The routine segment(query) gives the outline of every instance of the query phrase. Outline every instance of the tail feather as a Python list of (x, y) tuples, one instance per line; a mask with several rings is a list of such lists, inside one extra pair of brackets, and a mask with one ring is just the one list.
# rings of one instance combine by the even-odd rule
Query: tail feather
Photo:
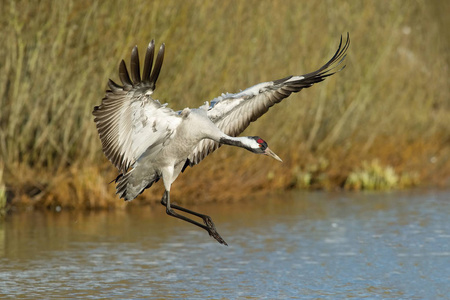
[(118, 194), (120, 198), (122, 198), (126, 201), (133, 200), (139, 195), (146, 189), (152, 187), (153, 183), (157, 182), (160, 178), (156, 173), (152, 174), (146, 178), (139, 178), (139, 180), (135, 180), (137, 179), (133, 175), (134, 168), (125, 174), (121, 174), (114, 180), (117, 184), (116, 189), (116, 194)]

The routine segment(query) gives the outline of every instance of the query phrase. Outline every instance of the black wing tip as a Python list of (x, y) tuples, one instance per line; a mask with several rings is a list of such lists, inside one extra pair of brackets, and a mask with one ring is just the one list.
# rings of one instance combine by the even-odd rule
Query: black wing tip
[[(288, 92), (298, 93), (301, 89), (310, 87), (316, 83), (322, 82), (327, 78), (343, 70), (347, 66), (345, 65), (341, 66), (347, 56), (347, 51), (349, 47), (350, 43), (350, 37), (347, 31), (347, 37), (345, 43), (343, 43), (343, 35), (341, 35), (338, 47), (336, 51), (330, 60), (321, 67), (315, 71), (307, 74), (301, 75), (301, 79), (288, 81), (291, 86), (291, 89), (285, 88)], [(289, 77), (288, 77), (274, 81), (274, 84), (281, 84), (285, 82)]]
[[(339, 45), (339, 46), (335, 54), (331, 60), (326, 64), (325, 65), (325, 69), (328, 69), (327, 73), (332, 70), (336, 68), (346, 59), (347, 55), (347, 51), (349, 47), (350, 43), (350, 37), (349, 32), (347, 32), (346, 41), (344, 45), (342, 47), (343, 38), (342, 34)], [(339, 72), (345, 68), (345, 65), (337, 71), (332, 74)], [(330, 67), (332, 64), (337, 63), (330, 69), (327, 68)]]
[(141, 82), (140, 71), (140, 66), (138, 48), (136, 44), (132, 49), (130, 63), (131, 68), (131, 72), (133, 83), (134, 85), (139, 83)]
[(153, 50), (155, 46), (155, 41), (153, 38), (149, 43), (147, 47), (147, 51), (153, 51)]
[(100, 105), (98, 106), (94, 106), (92, 113), (94, 117), (97, 117), (97, 112), (101, 109)]
[(151, 88), (154, 90), (156, 87), (156, 82), (159, 76), (163, 62), (164, 58), (165, 49), (165, 45), (163, 42), (159, 49), (155, 63), (153, 67), (153, 69), (147, 83), (149, 83)]
[(109, 80), (108, 85), (113, 92), (118, 89), (122, 89), (127, 91), (141, 84), (144, 84), (154, 91), (156, 83), (159, 76), (164, 58), (165, 44), (162, 43), (157, 54), (155, 65), (153, 67), (153, 63), (155, 48), (155, 40), (152, 39), (147, 47), (142, 75), (141, 77), (138, 46), (136, 45), (131, 49), (130, 70), (131, 74), (128, 73), (127, 65), (123, 59), (120, 61), (119, 68), (119, 76), (122, 86), (117, 84), (111, 80)]
[(127, 90), (131, 89), (133, 85), (131, 80), (129, 76), (125, 61), (122, 59), (119, 65), (119, 77), (123, 85), (123, 87), (126, 91)]
[(350, 43), (350, 36), (348, 31), (345, 44), (343, 46), (343, 35), (341, 35), (339, 44), (338, 48), (333, 56), (324, 66), (328, 66), (332, 64), (337, 61), (338, 61), (338, 64), (342, 62), (346, 57), (346, 53), (349, 47)]
[(138, 47), (136, 44), (132, 49), (131, 56), (132, 58), (137, 55), (138, 55)]
[(314, 79), (318, 80), (320, 77), (323, 81), (323, 78), (330, 76), (344, 69), (345, 65), (335, 72), (331, 72), (344, 62), (347, 56), (347, 51), (349, 47), (350, 43), (350, 36), (348, 31), (347, 33), (347, 37), (344, 45), (343, 42), (343, 35), (340, 36), (340, 40), (338, 48), (330, 60), (317, 70), (313, 72), (303, 75), (304, 78)]
[(149, 81), (151, 71), (153, 63), (154, 54), (155, 42), (153, 38), (149, 44), (148, 44), (145, 56), (144, 68), (142, 77), (142, 81), (146, 83), (150, 82)]

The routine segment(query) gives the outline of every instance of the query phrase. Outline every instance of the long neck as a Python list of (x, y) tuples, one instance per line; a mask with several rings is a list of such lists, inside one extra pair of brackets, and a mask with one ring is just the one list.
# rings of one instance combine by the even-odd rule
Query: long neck
[(219, 143), (224, 144), (239, 147), (247, 149), (251, 148), (250, 147), (250, 143), (249, 145), (250, 139), (247, 137), (233, 137), (225, 135), (219, 139)]
[[(203, 131), (203, 138), (208, 138), (220, 143), (223, 144), (250, 149), (252, 140), (250, 138), (246, 137), (233, 137), (228, 135), (224, 133), (220, 130), (214, 125), (212, 126), (204, 126)], [(207, 121), (211, 122), (210, 120)]]

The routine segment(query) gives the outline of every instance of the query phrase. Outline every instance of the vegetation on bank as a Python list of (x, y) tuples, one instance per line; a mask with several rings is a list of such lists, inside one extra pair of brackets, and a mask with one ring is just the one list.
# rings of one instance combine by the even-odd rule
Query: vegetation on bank
[[(0, 4), (4, 16), (1, 20), (0, 83), (0, 207), (7, 205), (53, 207), (125, 207), (114, 194), (114, 185), (109, 183), (116, 175), (116, 171), (103, 155), (91, 113), (93, 107), (101, 102), (108, 78), (118, 81), (118, 63), (122, 58), (128, 62), (131, 49), (136, 44), (142, 50), (153, 37), (158, 44), (166, 42), (166, 56), (155, 97), (175, 109), (198, 106), (224, 92), (236, 92), (257, 83), (312, 71), (323, 64), (335, 52), (340, 35), (350, 31), (351, 42), (345, 70), (314, 86), (290, 97), (248, 128), (244, 134), (262, 136), (283, 160), (282, 163), (225, 146), (214, 153), (200, 165), (186, 171), (174, 185), (172, 196), (178, 202), (235, 200), (260, 191), (300, 188), (313, 189), (372, 189), (401, 188), (419, 185), (448, 186), (450, 171), (450, 145), (449, 20), (446, 13), (450, 8), (450, 3), (437, 1), (237, 1), (221, 2), (137, 1), (44, 1), (34, 2), (9, 0)], [(163, 190), (159, 184), (140, 196), (138, 203), (152, 203), (160, 199)]]

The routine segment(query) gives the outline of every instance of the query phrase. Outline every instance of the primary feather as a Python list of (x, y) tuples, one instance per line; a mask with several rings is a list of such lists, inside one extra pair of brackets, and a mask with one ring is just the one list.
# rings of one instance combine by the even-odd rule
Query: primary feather
[[(289, 76), (278, 80), (261, 83), (235, 94), (227, 93), (220, 96), (212, 100), (208, 112), (208, 117), (226, 134), (233, 136), (237, 136), (243, 132), (250, 124), (267, 112), (269, 108), (285, 99), (292, 93), (296, 93), (305, 88), (311, 87), (315, 83), (321, 82), (327, 77), (343, 69), (345, 66), (340, 69), (332, 72), (345, 58), (350, 41), (348, 33), (345, 45), (341, 37), (338, 49), (329, 61), (316, 71), (300, 76)], [(197, 164), (208, 155), (221, 146), (219, 143), (204, 139), (199, 144), (188, 158), (186, 165), (192, 166)]]

